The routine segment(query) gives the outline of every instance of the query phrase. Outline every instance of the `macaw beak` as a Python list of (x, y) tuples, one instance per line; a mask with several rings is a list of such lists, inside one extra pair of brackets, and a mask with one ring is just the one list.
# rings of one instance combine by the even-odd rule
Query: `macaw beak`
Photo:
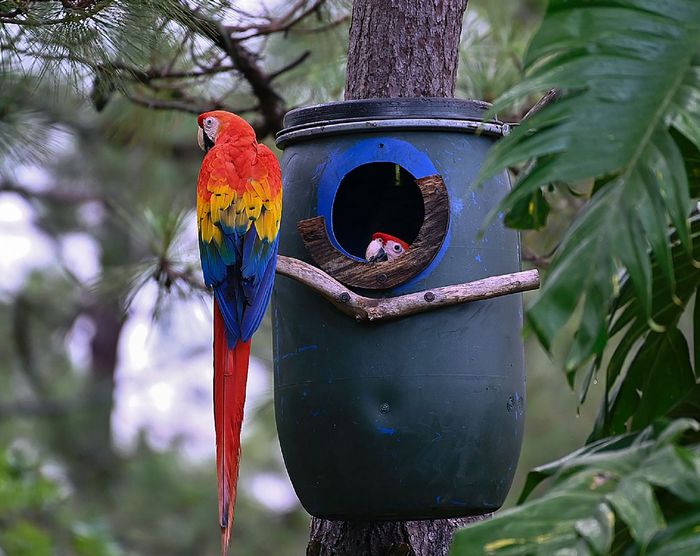
[(197, 141), (199, 146), (203, 151), (208, 152), (209, 149), (214, 146), (214, 142), (209, 138), (207, 134), (204, 133), (203, 129), (199, 126), (198, 131)]
[(387, 254), (383, 248), (382, 240), (376, 239), (371, 241), (366, 250), (365, 257), (368, 262), (379, 262), (388, 260)]
[(388, 260), (388, 258), (387, 254), (381, 246), (378, 251), (367, 260), (370, 262), (383, 262)]
[(204, 142), (204, 135), (203, 130), (200, 126), (198, 129), (197, 140), (197, 142), (199, 146), (202, 150), (206, 152), (206, 150)]

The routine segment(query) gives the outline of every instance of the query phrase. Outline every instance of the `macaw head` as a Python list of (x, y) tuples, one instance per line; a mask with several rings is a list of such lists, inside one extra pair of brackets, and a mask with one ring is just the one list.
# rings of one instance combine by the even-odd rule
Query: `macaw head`
[(218, 110), (203, 113), (198, 116), (198, 145), (206, 152), (217, 143), (227, 142), (236, 144), (247, 145), (255, 142), (255, 133), (253, 129), (244, 119), (230, 112)]
[(366, 260), (369, 262), (392, 261), (399, 257), (409, 248), (408, 244), (400, 239), (388, 234), (377, 232), (372, 235), (372, 239), (366, 250)]

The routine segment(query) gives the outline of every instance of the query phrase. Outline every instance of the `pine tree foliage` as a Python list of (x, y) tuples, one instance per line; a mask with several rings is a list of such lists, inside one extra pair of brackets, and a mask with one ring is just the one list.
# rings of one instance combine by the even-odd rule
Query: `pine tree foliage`
[[(247, 13), (230, 0), (197, 3), (180, 0), (115, 0), (66, 1), (7, 1), (0, 3), (0, 60), (5, 74), (30, 75), (62, 82), (68, 80), (79, 90), (89, 95), (95, 108), (101, 111), (115, 94), (121, 94), (136, 104), (154, 109), (183, 111), (195, 114), (220, 107), (252, 119), (260, 138), (278, 131), (287, 108), (284, 95), (275, 82), (305, 62), (312, 53), (285, 40), (289, 49), (275, 56), (266, 54), (268, 42), (274, 43), (279, 34), (328, 36), (347, 20), (347, 9), (342, 3), (326, 6), (325, 0), (302, 0), (278, 8), (274, 14), (263, 15)], [(313, 53), (318, 58), (334, 54), (334, 48)]]

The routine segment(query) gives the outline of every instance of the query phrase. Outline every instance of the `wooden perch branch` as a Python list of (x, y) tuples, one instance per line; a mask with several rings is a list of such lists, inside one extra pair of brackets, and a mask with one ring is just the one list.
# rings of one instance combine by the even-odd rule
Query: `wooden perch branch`
[(490, 277), (472, 282), (435, 288), (429, 290), (387, 298), (376, 299), (362, 296), (353, 292), (329, 275), (314, 266), (294, 258), (278, 256), (276, 272), (295, 280), (311, 288), (331, 302), (337, 309), (361, 322), (387, 320), (428, 311), (437, 308), (527, 291), (539, 288), (539, 274), (537, 270), (532, 270)]

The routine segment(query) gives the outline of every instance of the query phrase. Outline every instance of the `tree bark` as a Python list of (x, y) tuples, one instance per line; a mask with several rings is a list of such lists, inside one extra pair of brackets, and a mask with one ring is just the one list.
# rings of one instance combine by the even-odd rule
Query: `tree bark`
[[(463, 16), (468, 0), (355, 0), (350, 31), (345, 99), (388, 97), (453, 97)], [(310, 539), (306, 556), (446, 556), (455, 530), (472, 522), (487, 519), (488, 515), (457, 519), (394, 522), (358, 522), (334, 521), (312, 518)]]
[(469, 523), (489, 518), (491, 514), (469, 518), (396, 522), (361, 522), (331, 521), (313, 518), (311, 526), (311, 539), (307, 549), (307, 556), (443, 556), (447, 554), (454, 532)]
[(462, 22), (468, 0), (355, 0), (350, 30), (345, 99), (356, 99), (384, 97), (452, 97), (454, 93)]

